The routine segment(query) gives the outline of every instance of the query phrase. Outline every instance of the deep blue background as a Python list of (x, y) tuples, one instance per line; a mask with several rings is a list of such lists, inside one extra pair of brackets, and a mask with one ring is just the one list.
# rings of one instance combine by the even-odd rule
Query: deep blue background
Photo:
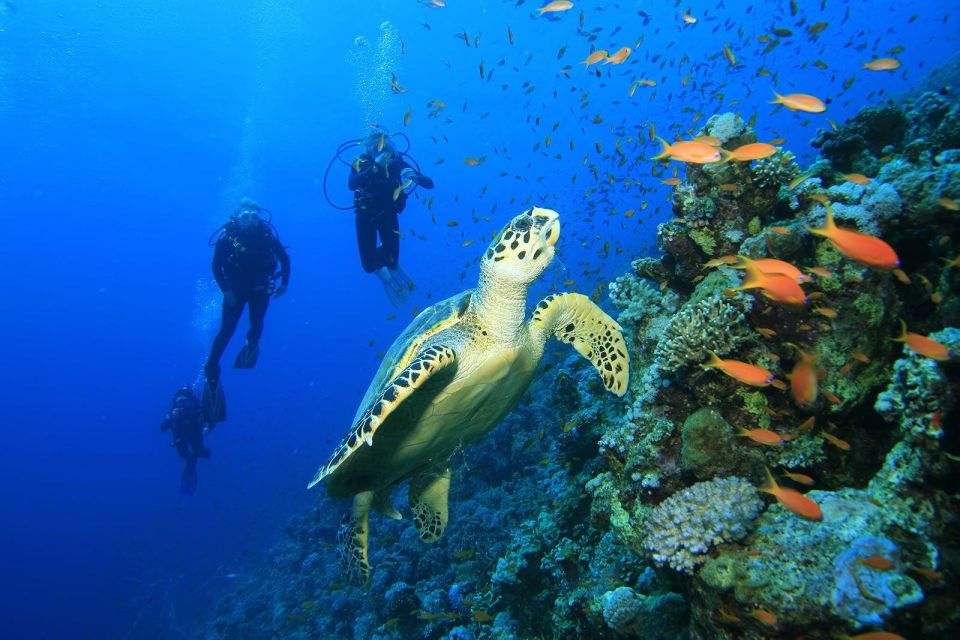
[[(639, 157), (659, 149), (646, 138), (651, 121), (664, 137), (699, 127), (710, 114), (731, 110), (757, 115), (761, 139), (781, 138), (804, 161), (814, 157), (808, 141), (825, 120), (769, 107), (773, 89), (836, 97), (826, 115), (841, 122), (862, 107), (909, 88), (957, 49), (957, 25), (948, 2), (799, 2), (802, 14), (791, 19), (788, 2), (746, 3), (579, 2), (567, 15), (534, 19), (532, 3), (451, 0), (439, 11), (410, 0), (340, 3), (291, 0), (0, 2), (0, 255), (5, 285), (0, 317), (2, 464), (0, 468), (0, 634), (7, 638), (184, 637), (202, 619), (234, 575), (254, 570), (288, 518), (319, 497), (304, 486), (347, 427), (378, 361), (413, 309), (391, 310), (376, 280), (358, 267), (351, 213), (332, 210), (322, 198), (322, 174), (338, 142), (361, 135), (372, 120), (405, 131), (413, 140), (412, 154), (438, 183), (403, 213), (402, 263), (420, 286), (414, 303), (420, 308), (472, 285), (484, 239), (530, 202), (553, 207), (564, 217), (558, 264), (547, 273), (545, 286), (574, 278), (583, 293), (623, 271), (653, 240), (656, 222), (669, 218), (669, 190)], [(181, 463), (157, 429), (173, 390), (196, 381), (220, 313), (209, 273), (208, 237), (245, 194), (270, 208), (294, 263), (288, 296), (271, 306), (259, 365), (252, 371), (224, 370), (231, 418), (208, 438), (214, 458), (200, 464), (200, 491), (190, 499), (176, 493)], [(596, 47), (614, 49), (645, 39), (627, 63), (596, 76), (577, 63), (589, 54), (591, 33)], [(622, 186), (600, 207), (584, 155), (601, 173), (643, 184)], [(859, 66), (899, 44), (902, 71), (874, 75)], [(767, 56), (756, 38), (777, 25), (795, 32)], [(345, 167), (335, 164), (329, 192), (339, 203), (349, 203)], [(630, 162), (621, 167), (608, 155), (619, 137)], [(634, 78), (653, 78), (659, 85), (626, 95)], [(728, 42), (743, 66), (731, 69), (720, 52)], [(830, 26), (814, 40), (803, 29), (823, 19)], [(429, 99), (446, 101), (439, 118), (427, 118)], [(644, 200), (650, 208), (628, 220), (621, 214)], [(389, 92), (391, 70), (408, 93)], [(679, 14), (688, 7), (699, 23), (685, 26)], [(779, 74), (777, 83), (755, 73), (761, 66)], [(487, 156), (478, 168), (464, 165), (466, 156)], [(230, 364), (242, 339), (239, 335), (223, 359)], [(400, 124), (406, 110), (414, 110), (409, 128)], [(604, 257), (603, 242), (623, 251)], [(480, 61), (494, 78), (480, 79)], [(397, 37), (380, 27), (389, 19)]]

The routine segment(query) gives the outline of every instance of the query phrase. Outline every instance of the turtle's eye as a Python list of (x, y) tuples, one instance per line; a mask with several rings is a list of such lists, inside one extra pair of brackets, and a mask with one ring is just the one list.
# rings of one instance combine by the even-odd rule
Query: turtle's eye
[(514, 221), (512, 227), (514, 230), (521, 233), (526, 231), (530, 229), (532, 225), (532, 220), (530, 216), (524, 216)]

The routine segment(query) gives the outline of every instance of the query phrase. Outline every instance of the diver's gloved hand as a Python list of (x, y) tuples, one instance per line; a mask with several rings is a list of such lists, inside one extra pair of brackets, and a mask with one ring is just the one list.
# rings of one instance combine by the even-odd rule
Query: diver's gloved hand
[(230, 290), (223, 290), (223, 298), (224, 304), (232, 306), (237, 304), (237, 298), (235, 294)]
[(413, 168), (407, 167), (402, 170), (400, 175), (401, 181), (401, 185), (408, 181), (416, 183), (418, 174)]
[(281, 297), (286, 292), (287, 288), (287, 284), (280, 284), (275, 290), (273, 294), (274, 299)]

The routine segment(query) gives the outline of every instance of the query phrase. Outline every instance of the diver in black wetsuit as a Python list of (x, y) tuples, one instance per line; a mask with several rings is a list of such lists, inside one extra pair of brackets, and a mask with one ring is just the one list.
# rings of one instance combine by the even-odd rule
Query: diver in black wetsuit
[(185, 466), (181, 479), (181, 495), (193, 495), (197, 484), (196, 463), (198, 458), (208, 459), (212, 451), (204, 446), (203, 439), (206, 424), (211, 424), (204, 412), (198, 399), (192, 390), (185, 386), (176, 391), (171, 401), (171, 406), (160, 426), (161, 432), (171, 431), (172, 435), (171, 447), (176, 447), (179, 456), (185, 460)]
[[(234, 363), (235, 368), (252, 368), (256, 363), (259, 352), (259, 342), (270, 297), (278, 298), (286, 292), (290, 276), (290, 260), (271, 223), (260, 218), (262, 208), (250, 199), (243, 199), (231, 221), (222, 227), (222, 233), (216, 241), (212, 267), (214, 277), (223, 294), (223, 305), (221, 327), (213, 342), (210, 354), (205, 366), (205, 372), (210, 392), (219, 392), (220, 359), (240, 320), (244, 307), (248, 305), (250, 325), (246, 338), (246, 343)], [(218, 411), (208, 409), (205, 389), (204, 406), (215, 423), (219, 420)], [(275, 272), (279, 261), (280, 271)], [(276, 286), (278, 277), (281, 283)]]
[(399, 265), (399, 226), (398, 215), (405, 207), (407, 199), (406, 189), (415, 184), (432, 190), (434, 181), (414, 169), (395, 148), (388, 133), (380, 128), (375, 128), (364, 141), (365, 151), (353, 162), (347, 185), (354, 193), (354, 202), (356, 233), (362, 268), (369, 273), (375, 273), (381, 281), (392, 303), (397, 307), (404, 301), (413, 284)]

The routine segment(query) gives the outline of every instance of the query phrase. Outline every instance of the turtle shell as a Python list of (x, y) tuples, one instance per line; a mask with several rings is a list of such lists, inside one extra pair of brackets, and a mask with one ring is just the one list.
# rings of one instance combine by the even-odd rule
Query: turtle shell
[(411, 362), (426, 339), (440, 331), (456, 324), (468, 307), (472, 292), (472, 288), (428, 307), (416, 316), (402, 333), (397, 337), (384, 357), (360, 404), (352, 422), (355, 424), (386, 385)]

